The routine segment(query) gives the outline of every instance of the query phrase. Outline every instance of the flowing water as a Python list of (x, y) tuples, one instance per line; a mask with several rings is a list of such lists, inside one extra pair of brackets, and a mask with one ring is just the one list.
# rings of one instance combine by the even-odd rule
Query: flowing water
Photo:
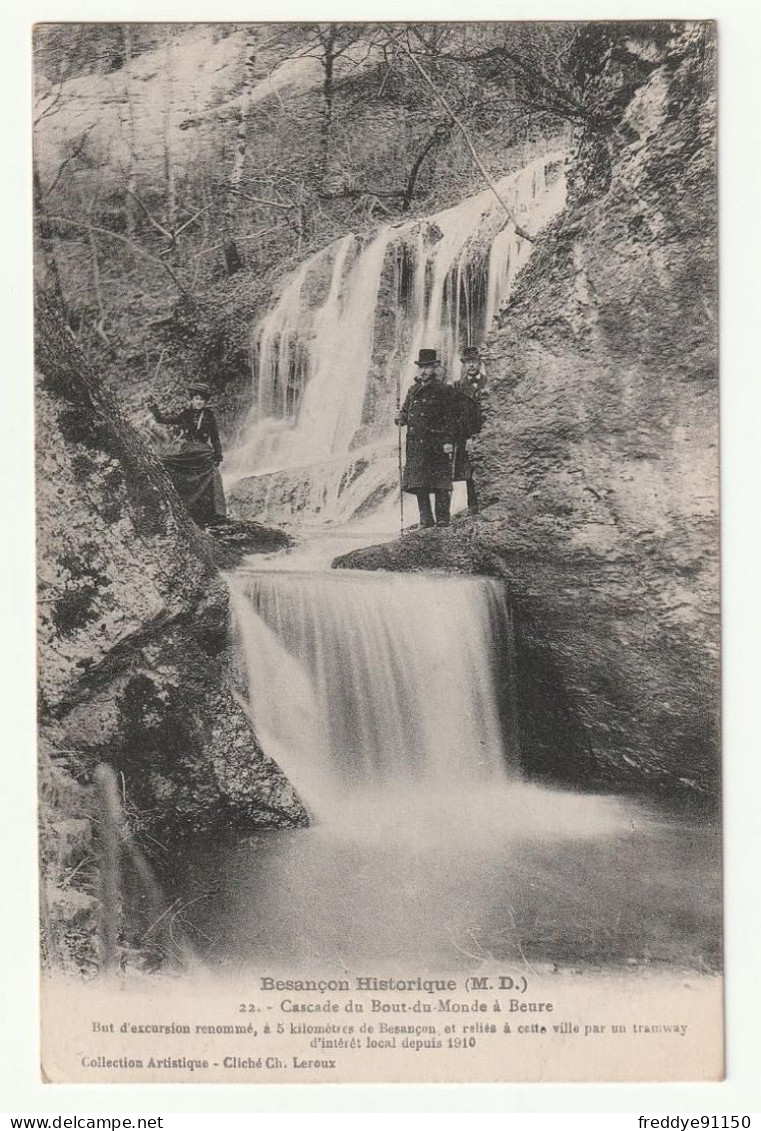
[[(325, 822), (341, 818), (347, 807), (387, 790), (409, 794), (489, 788), (517, 774), (517, 750), (504, 742), (492, 644), (509, 634), (509, 618), (502, 587), (496, 580), (337, 571), (327, 573), (253, 573), (233, 582), (236, 628), (249, 676), (249, 709), (258, 735), (280, 763), (317, 818)], [(261, 675), (264, 667), (279, 674), (277, 695)]]
[[(271, 519), (349, 522), (384, 500), (393, 507), (398, 497), (396, 436), (393, 419), (397, 397), (403, 397), (412, 381), (419, 348), (437, 348), (450, 381), (459, 378), (461, 347), (481, 344), (531, 250), (490, 189), (430, 217), (383, 227), (365, 243), (350, 234), (307, 259), (286, 283), (271, 310), (252, 330), (253, 381), (251, 410), (225, 463), (226, 488), (240, 516), (268, 513)], [(535, 233), (562, 208), (565, 200), (564, 153), (554, 152), (499, 180), (499, 193), (517, 220)]]
[[(720, 884), (717, 831), (713, 826), (641, 801), (541, 786), (523, 779), (512, 623), (504, 585), (488, 578), (330, 570), (331, 560), (348, 549), (390, 539), (398, 532), (395, 442), (389, 431), (396, 373), (408, 384), (418, 348), (437, 347), (454, 377), (461, 345), (480, 341), (530, 251), (488, 192), (423, 221), (381, 229), (367, 244), (350, 235), (302, 264), (254, 332), (254, 404), (228, 472), (234, 507), (266, 522), (298, 518), (298, 549), (252, 560), (229, 579), (235, 645), (243, 674), (241, 694), (263, 748), (292, 780), (312, 818), (309, 829), (261, 833), (187, 853), (183, 890), (207, 961), (230, 969), (261, 964), (293, 970), (358, 970), (363, 963), (382, 962), (384, 971), (474, 968), (492, 960), (591, 965), (664, 963), (690, 969), (714, 969), (719, 961)], [(525, 225), (535, 230), (563, 205), (561, 158), (554, 153), (503, 179), (499, 189)]]
[(589, 967), (663, 964), (687, 970), (716, 970), (720, 960), (720, 885), (717, 830), (710, 825), (633, 799), (595, 795), (525, 782), (521, 774), (511, 623), (502, 585), (490, 579), (334, 571), (317, 568), (337, 546), (318, 538), (290, 562), (288, 554), (231, 577), (235, 639), (247, 675), (247, 705), (261, 743), (291, 778), (311, 813), (312, 826), (305, 830), (259, 833), (189, 855), (183, 889), (208, 962), (232, 973), (263, 963), (271, 970), (363, 972), (363, 963), (390, 972), (472, 969), (497, 961)]
[(718, 835), (694, 821), (619, 799), (586, 796), (515, 781), (509, 786), (419, 792), (371, 790), (347, 802), (342, 819), (303, 830), (256, 835), (187, 854), (182, 902), (193, 900), (194, 939), (208, 965), (231, 974), (257, 967), (305, 977), (320, 972), (444, 973), (478, 969), (485, 963), (509, 963), (530, 969), (549, 965), (574, 969), (642, 967), (705, 972), (718, 970), (721, 961), (720, 882), (717, 865)]

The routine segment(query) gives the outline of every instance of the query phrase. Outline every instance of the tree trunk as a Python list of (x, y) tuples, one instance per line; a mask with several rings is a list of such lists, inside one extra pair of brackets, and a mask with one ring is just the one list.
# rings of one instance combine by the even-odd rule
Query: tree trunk
[(33, 196), (34, 208), (38, 224), (38, 235), (44, 263), (49, 278), (50, 288), (62, 312), (66, 316), (67, 307), (64, 298), (52, 236), (52, 228), (45, 209), (43, 190), (39, 172), (34, 167), (33, 176)]
[(136, 224), (135, 197), (137, 193), (137, 185), (135, 147), (135, 131), (132, 74), (132, 29), (130, 24), (123, 25), (126, 115), (127, 149), (130, 156), (127, 171), (125, 205), (126, 231), (130, 244), (130, 258), (134, 260), (134, 244)]
[(236, 244), (232, 238), (228, 238), (224, 241), (223, 250), (226, 270), (228, 275), (233, 275), (244, 267), (244, 262)]
[(91, 227), (88, 232), (91, 255), (91, 261), (93, 280), (93, 285), (98, 311), (98, 318), (94, 327), (97, 334), (110, 349), (110, 344), (105, 329), (105, 319), (106, 315), (101, 286), (98, 247), (94, 232)]
[(149, 533), (166, 534), (172, 522), (179, 536), (192, 543), (194, 551), (213, 569), (213, 559), (201, 535), (174, 491), (158, 458), (126, 421), (117, 405), (104, 389), (102, 383), (66, 325), (57, 302), (39, 290), (35, 293), (35, 365), (47, 390), (67, 401), (76, 417), (82, 442), (97, 447), (105, 442), (110, 456), (120, 462), (129, 486), (130, 502), (139, 513), (138, 523)]
[(166, 71), (166, 94), (164, 112), (163, 132), (164, 140), (164, 172), (166, 199), (165, 225), (172, 233), (175, 229), (177, 208), (176, 199), (176, 184), (172, 150), (171, 145), (171, 118), (172, 104), (173, 70), (171, 42), (168, 42), (165, 49)]
[(438, 141), (449, 137), (449, 129), (439, 124), (430, 136), (416, 160), (409, 175), (401, 206), (401, 211), (409, 211), (414, 194), (418, 176), (425, 158)]
[(227, 273), (231, 275), (243, 268), (244, 262), (234, 239), (235, 221), (236, 190), (239, 188), (245, 164), (247, 148), (247, 108), (245, 104), (238, 112), (234, 146), (233, 164), (229, 179), (225, 213), (225, 221), (224, 256)]
[(323, 115), (321, 135), (320, 173), (322, 179), (327, 175), (329, 166), (334, 90), (334, 74), (336, 31), (334, 25), (330, 25), (323, 41), (324, 50), (323, 61), (324, 74), (323, 89)]
[(242, 106), (237, 110), (233, 162), (229, 180), (225, 212), (225, 232), (223, 251), (227, 273), (231, 275), (243, 268), (244, 261), (234, 239), (236, 215), (236, 194), (240, 187), (247, 158), (249, 105), (252, 82), (252, 74), (254, 55), (254, 46), (250, 32), (245, 41), (246, 56), (244, 65), (246, 70), (243, 87)]

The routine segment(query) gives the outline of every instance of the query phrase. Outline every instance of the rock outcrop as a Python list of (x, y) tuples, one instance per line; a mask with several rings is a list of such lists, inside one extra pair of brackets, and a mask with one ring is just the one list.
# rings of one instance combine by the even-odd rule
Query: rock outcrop
[(71, 845), (63, 843), (55, 830), (72, 816), (65, 801), (56, 807), (63, 780), (78, 798), (77, 822), (85, 819), (95, 767), (104, 762), (115, 769), (134, 830), (174, 845), (184, 836), (243, 828), (306, 824), (306, 814), (288, 779), (260, 748), (227, 666), (228, 591), (214, 561), (220, 550), (190, 522), (156, 458), (126, 423), (83, 359), (56, 313), (42, 299), (37, 310), (37, 427), (40, 722), (46, 781), (58, 782), (43, 818), (43, 857), (63, 859), (75, 869)]
[(514, 606), (527, 758), (539, 774), (713, 796), (718, 774), (719, 631), (718, 546), (718, 397), (716, 361), (715, 49), (713, 24), (588, 27), (576, 45), (586, 73), (583, 120), (568, 172), (568, 207), (540, 236), (484, 350), (490, 377), (487, 421), (473, 453), (485, 512), (479, 520), (460, 520), (447, 532), (412, 534), (403, 543), (354, 553), (336, 564), (358, 568), (457, 568), (505, 577)]

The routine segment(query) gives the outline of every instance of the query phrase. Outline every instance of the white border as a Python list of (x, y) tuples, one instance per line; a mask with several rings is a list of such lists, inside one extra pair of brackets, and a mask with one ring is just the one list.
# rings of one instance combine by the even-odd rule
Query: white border
[[(754, 3), (733, 0), (715, 11), (678, 0), (664, 10), (657, 5), (590, 0), (583, 4), (518, 0), (508, 7), (490, 0), (471, 0), (464, 6), (441, 0), (437, 4), (390, 0), (372, 6), (333, 0), (319, 9), (295, 0), (269, 0), (253, 5), (220, 0), (206, 5), (188, 0), (127, 0), (112, 7), (96, 1), (33, 0), (3, 13), (2, 69), (5, 144), (2, 150), (3, 289), (4, 367), (0, 433), (0, 488), (5, 505), (1, 517), (0, 609), (3, 716), (0, 773), (3, 813), (0, 819), (5, 877), (0, 889), (5, 950), (0, 1090), (6, 1110), (17, 1112), (135, 1113), (316, 1111), (733, 1113), (760, 1112), (761, 988), (761, 898), (759, 838), (761, 795), (759, 648), (761, 632), (757, 591), (761, 497), (756, 450), (760, 446), (758, 273), (761, 262), (758, 205), (761, 104), (761, 17)], [(398, 19), (643, 19), (718, 17), (720, 53), (720, 134), (724, 668), (724, 732), (729, 1079), (723, 1084), (654, 1085), (352, 1086), (42, 1086), (37, 1080), (36, 816), (33, 616), (34, 602), (31, 347), (30, 31), (34, 20), (191, 21), (370, 18)]]

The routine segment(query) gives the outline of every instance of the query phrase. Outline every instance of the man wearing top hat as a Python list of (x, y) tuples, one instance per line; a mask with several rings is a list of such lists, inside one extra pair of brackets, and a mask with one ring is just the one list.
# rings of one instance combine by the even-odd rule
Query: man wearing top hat
[(452, 387), (456, 395), (456, 425), (454, 470), (453, 481), (466, 481), (468, 511), (475, 515), (478, 511), (477, 494), (473, 474), (473, 467), (467, 448), (468, 440), (481, 430), (483, 421), (481, 398), (486, 382), (478, 349), (473, 346), (466, 346), (461, 356), (462, 372), (460, 379)]
[(196, 522), (201, 526), (212, 525), (225, 519), (225, 503), (223, 486), (218, 468), (223, 459), (222, 449), (215, 414), (209, 406), (212, 392), (206, 383), (193, 383), (187, 389), (189, 404), (178, 413), (162, 413), (153, 399), (148, 401), (148, 409), (159, 423), (177, 428), (183, 437), (179, 452), (161, 459), (178, 493)]
[[(416, 495), (422, 527), (449, 526), (450, 515), (455, 427), (455, 395), (452, 388), (441, 383), (438, 378), (440, 365), (436, 350), (421, 348), (416, 364), (420, 374), (407, 394), (395, 423), (407, 427), (406, 446), (406, 459), (401, 489)], [(431, 494), (435, 497), (435, 516), (431, 506)]]

